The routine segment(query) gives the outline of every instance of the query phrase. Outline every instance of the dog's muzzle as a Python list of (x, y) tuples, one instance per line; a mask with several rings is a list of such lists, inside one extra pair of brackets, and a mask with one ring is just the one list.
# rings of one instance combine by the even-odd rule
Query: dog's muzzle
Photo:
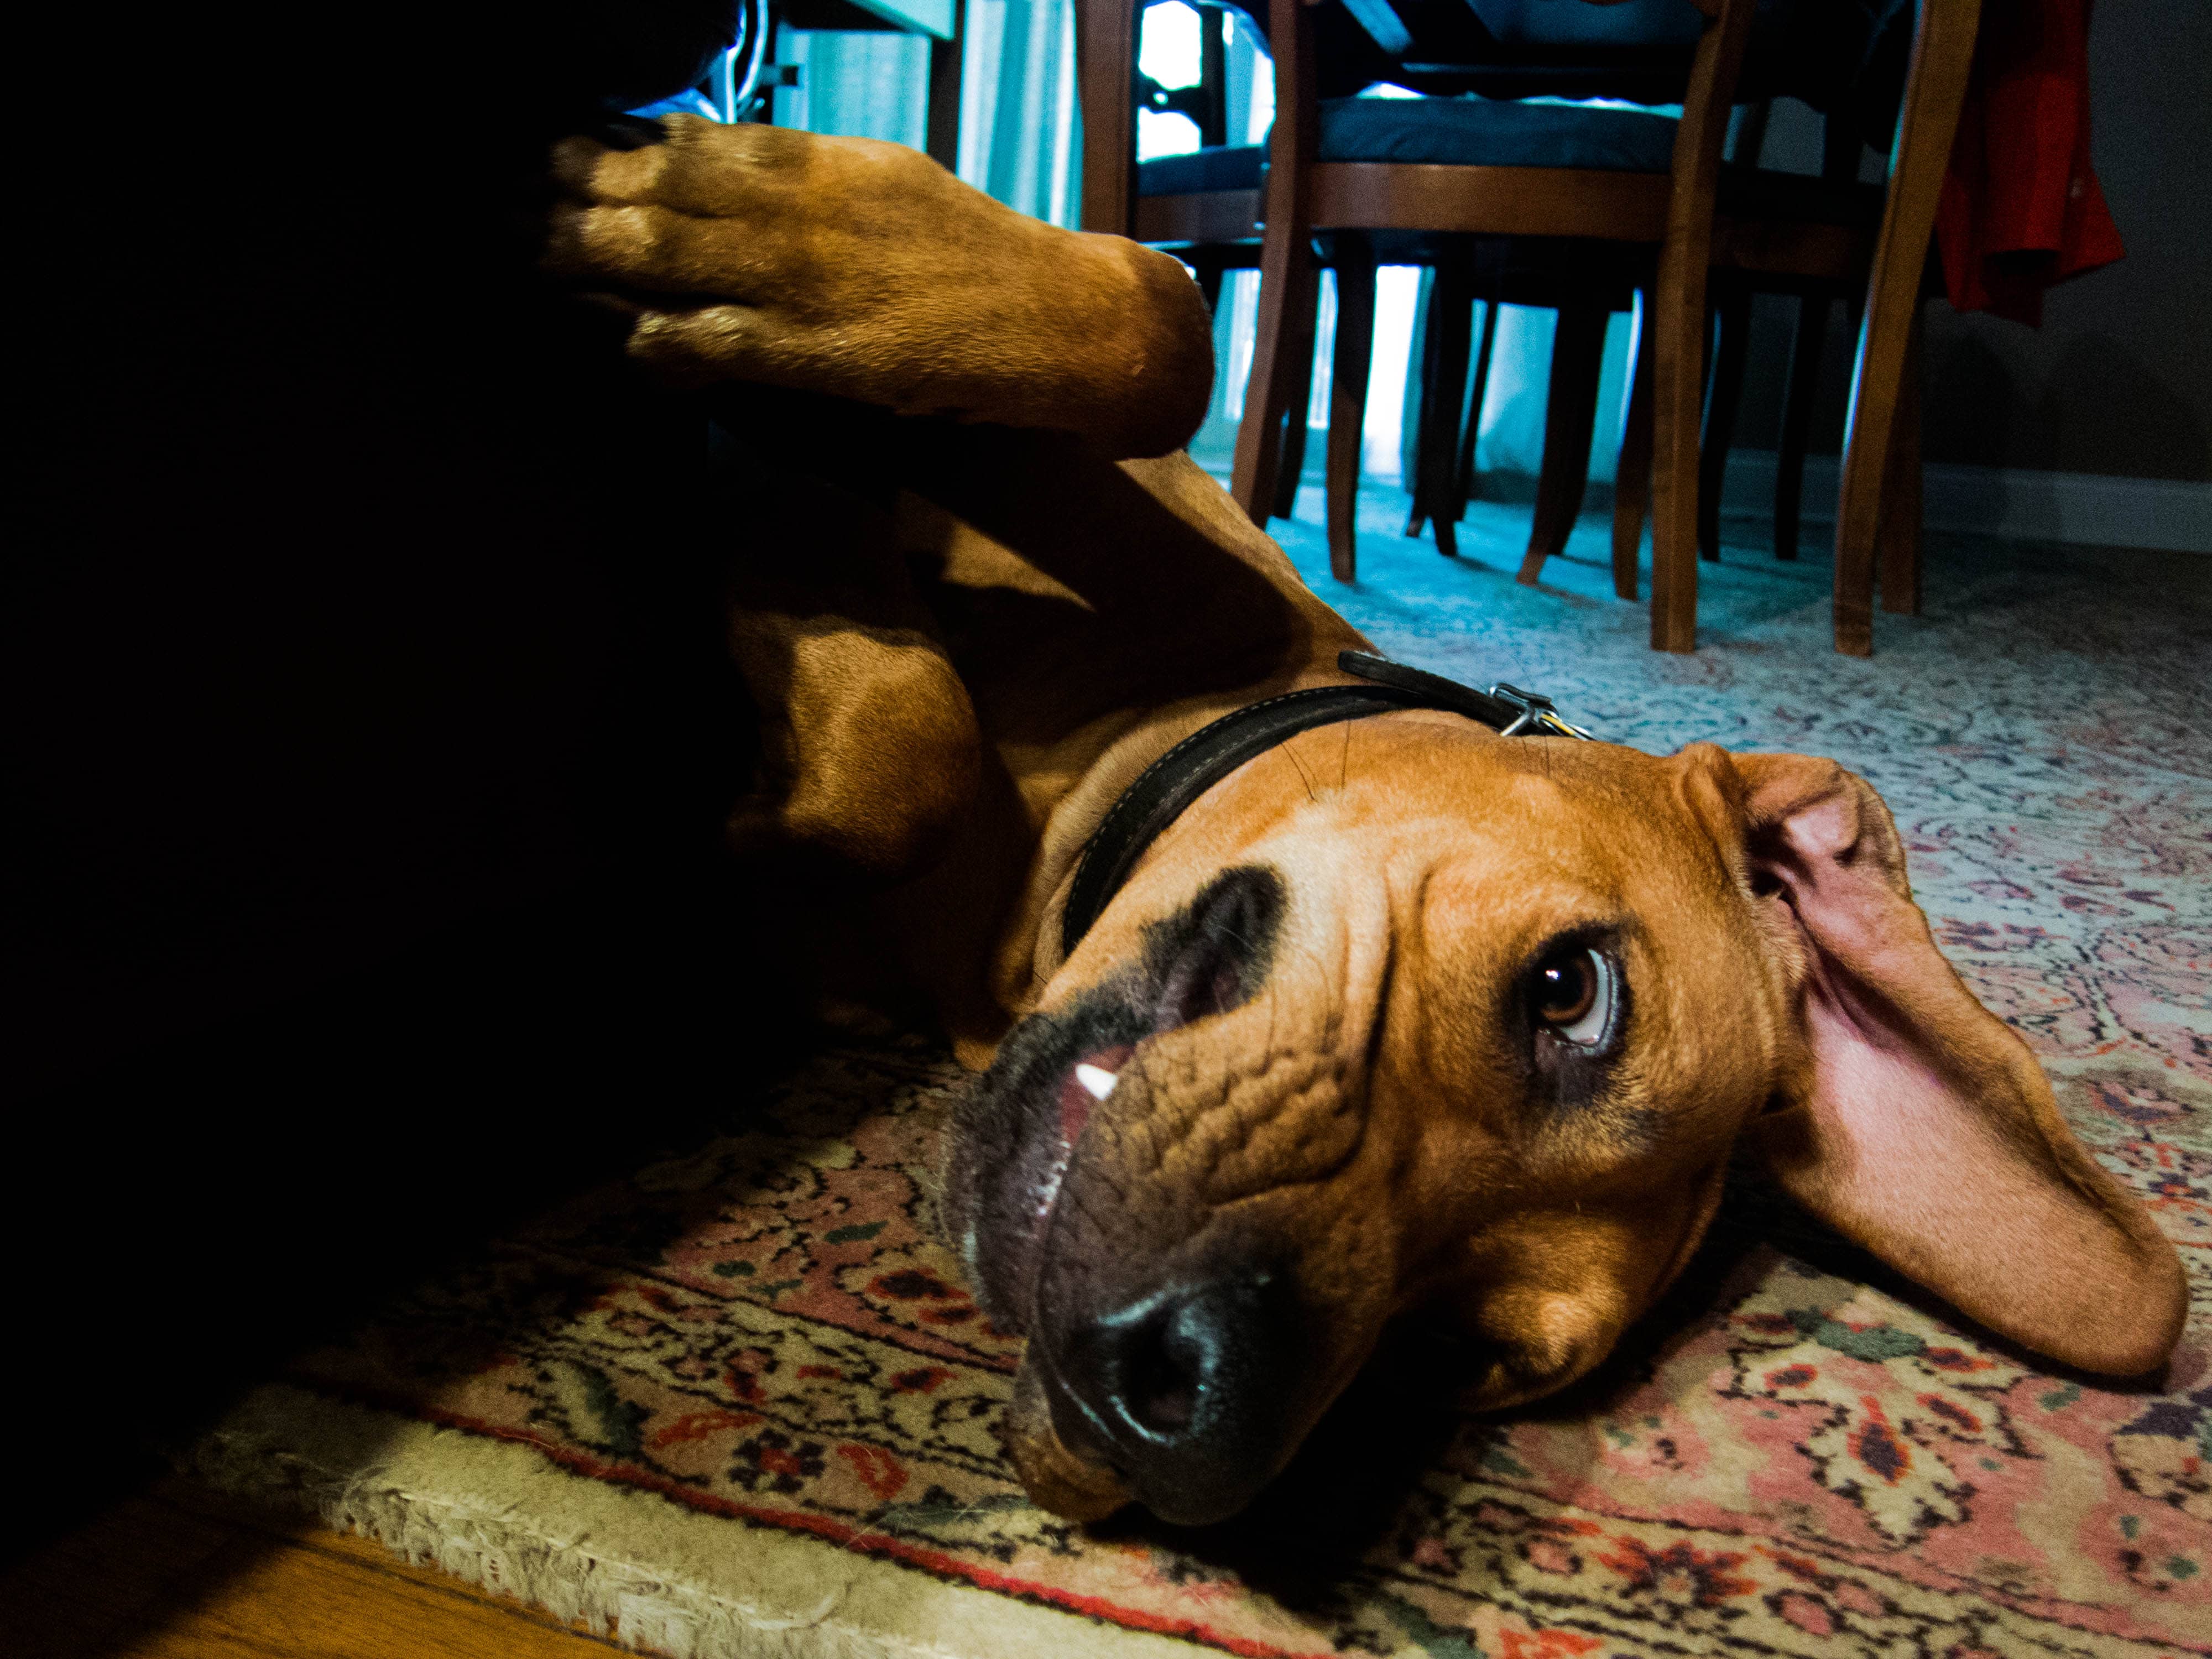
[(1269, 1268), (1233, 1267), (1194, 1282), (1180, 1282), (1101, 1312), (1046, 1311), (1032, 1340), (1033, 1363), (1042, 1360), (1054, 1429), (1062, 1442), (1111, 1464), (1154, 1514), (1170, 1522), (1196, 1526), (1223, 1519), (1242, 1510), (1279, 1469), (1291, 1450), (1299, 1396), (1310, 1371), (1309, 1337), (1291, 1280)]

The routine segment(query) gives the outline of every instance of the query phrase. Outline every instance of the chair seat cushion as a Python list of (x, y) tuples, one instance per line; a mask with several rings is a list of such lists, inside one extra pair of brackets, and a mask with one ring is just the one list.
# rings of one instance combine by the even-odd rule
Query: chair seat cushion
[(1319, 159), (1325, 161), (1367, 161), (1666, 173), (1670, 167), (1677, 120), (1646, 111), (1501, 101), (1485, 99), (1346, 99), (1327, 100), (1321, 105)]
[(1168, 196), (1259, 188), (1266, 170), (1267, 149), (1261, 145), (1204, 148), (1192, 152), (1155, 158), (1140, 162), (1138, 167), (1138, 191), (1140, 196)]
[[(1676, 120), (1643, 111), (1504, 102), (1480, 99), (1341, 99), (1325, 100), (1320, 106), (1319, 160), (1528, 167), (1558, 167), (1663, 173), (1670, 167)], [(1266, 168), (1264, 146), (1217, 147), (1145, 161), (1138, 168), (1139, 195), (1154, 196), (1258, 188)]]

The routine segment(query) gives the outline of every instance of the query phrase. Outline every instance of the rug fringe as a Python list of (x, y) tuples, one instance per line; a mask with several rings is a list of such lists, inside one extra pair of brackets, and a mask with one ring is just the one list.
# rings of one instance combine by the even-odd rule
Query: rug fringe
[[(817, 1571), (833, 1563), (849, 1570), (806, 1605), (784, 1611), (643, 1568), (591, 1523), (556, 1537), (522, 1493), (509, 1502), (439, 1489), (461, 1464), (477, 1464), (459, 1484), (479, 1484), (485, 1462), (526, 1457), (538, 1468), (496, 1472), (526, 1488), (544, 1480), (574, 1484), (562, 1495), (574, 1503), (580, 1485), (593, 1497), (658, 1506), (668, 1513), (643, 1516), (646, 1530), (662, 1534), (700, 1520), (651, 1495), (622, 1492), (555, 1469), (531, 1449), (343, 1405), (281, 1386), (262, 1389), (177, 1460), (182, 1471), (214, 1489), (314, 1514), (332, 1528), (372, 1538), (409, 1561), (522, 1601), (623, 1645), (679, 1659), (963, 1659), (951, 1649), (865, 1627), (845, 1615), (874, 1563), (815, 1542)], [(323, 1447), (303, 1443), (336, 1412), (356, 1419)], [(745, 1528), (748, 1542), (764, 1541), (760, 1529)]]

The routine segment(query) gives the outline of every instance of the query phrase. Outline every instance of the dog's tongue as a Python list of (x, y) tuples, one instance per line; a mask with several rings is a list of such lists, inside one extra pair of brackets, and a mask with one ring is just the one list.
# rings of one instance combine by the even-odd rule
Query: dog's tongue
[(1115, 1078), (1133, 1054), (1133, 1045), (1121, 1044), (1084, 1056), (1063, 1079), (1059, 1098), (1062, 1145), (1072, 1150), (1095, 1105), (1110, 1091)]

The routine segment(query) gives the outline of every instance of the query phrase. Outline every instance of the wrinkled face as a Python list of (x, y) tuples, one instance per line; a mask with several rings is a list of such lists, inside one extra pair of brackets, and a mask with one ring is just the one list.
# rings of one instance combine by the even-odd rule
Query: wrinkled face
[(1405, 712), (1309, 732), (1218, 784), (1161, 840), (1006, 1043), (954, 1126), (945, 1220), (990, 1316), (1029, 1338), (1008, 1433), (1025, 1485), (1046, 1508), (1089, 1520), (1137, 1498), (1168, 1520), (1202, 1523), (1237, 1511), (1279, 1471), (1398, 1312), (1429, 1309), (1458, 1322), (1475, 1343), (1474, 1403), (1501, 1406), (1558, 1389), (1594, 1366), (1680, 1267), (1712, 1213), (1732, 1138), (1775, 1086), (1785, 982), (1719, 804), (1695, 768), (1597, 744), (1494, 738), (1449, 716)]

